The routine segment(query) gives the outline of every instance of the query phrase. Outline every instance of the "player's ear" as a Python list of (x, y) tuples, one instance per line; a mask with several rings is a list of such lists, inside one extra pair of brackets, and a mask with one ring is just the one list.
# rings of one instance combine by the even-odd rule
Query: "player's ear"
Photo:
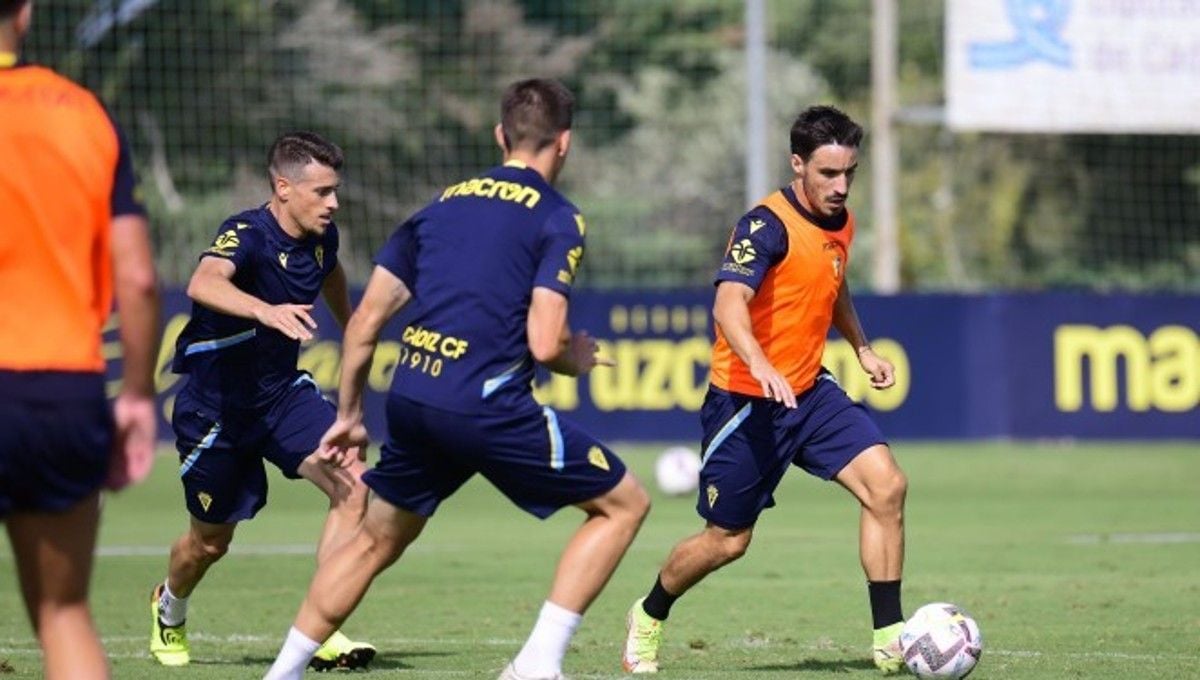
[(510, 152), (504, 133), (503, 128), (501, 123), (497, 123), (494, 128), (494, 134), (495, 140), (498, 145), (506, 155)]
[(571, 139), (571, 131), (568, 129), (559, 133), (556, 138), (556, 154), (561, 158), (565, 157), (569, 150)]
[(792, 154), (790, 158), (791, 167), (796, 175), (802, 175), (804, 170), (805, 163), (799, 154)]
[(290, 197), (291, 185), (288, 179), (281, 174), (272, 176), (272, 182), (275, 195), (282, 199), (286, 200)]

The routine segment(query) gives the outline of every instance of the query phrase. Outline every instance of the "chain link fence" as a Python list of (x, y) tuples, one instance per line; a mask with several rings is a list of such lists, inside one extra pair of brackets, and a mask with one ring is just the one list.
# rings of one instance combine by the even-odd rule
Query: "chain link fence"
[[(607, 288), (656, 288), (708, 284), (734, 221), (745, 209), (745, 40), (743, 3), (734, 0), (129, 0), (38, 2), (26, 55), (92, 87), (109, 105), (131, 140), (154, 225), (160, 269), (168, 281), (183, 282), (224, 216), (269, 198), (264, 156), (273, 137), (288, 129), (312, 129), (340, 143), (347, 155), (338, 221), (344, 231), (344, 261), (353, 280), (364, 281), (372, 254), (398, 222), (445, 187), (492, 165), (499, 159), (492, 137), (501, 90), (512, 80), (533, 75), (560, 77), (578, 94), (575, 146), (560, 185), (589, 219), (589, 251), (579, 284)], [(901, 243), (903, 284), (909, 291), (1050, 287), (1200, 290), (1200, 144), (1194, 136), (956, 135), (937, 125), (901, 127)], [(870, 1), (769, 0), (767, 80), (770, 174), (780, 185), (789, 179), (787, 129), (796, 112), (809, 104), (832, 102), (866, 123), (870, 102)], [(939, 0), (906, 0), (900, 4), (900, 93), (902, 107), (941, 105), (943, 6)], [(851, 200), (861, 223), (851, 282), (867, 288), (872, 239), (869, 173), (862, 172)]]

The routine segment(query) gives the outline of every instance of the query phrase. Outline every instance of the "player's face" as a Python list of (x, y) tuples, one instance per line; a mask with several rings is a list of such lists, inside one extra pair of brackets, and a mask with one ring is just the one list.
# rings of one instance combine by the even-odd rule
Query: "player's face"
[(792, 167), (796, 174), (794, 185), (797, 195), (807, 208), (819, 217), (831, 217), (843, 212), (857, 167), (858, 149), (853, 147), (830, 144), (816, 148), (806, 162), (794, 153), (791, 158)]
[(339, 205), (337, 195), (340, 179), (337, 170), (312, 160), (301, 171), (296, 178), (287, 182), (285, 209), (291, 219), (303, 233), (313, 235), (323, 235)]

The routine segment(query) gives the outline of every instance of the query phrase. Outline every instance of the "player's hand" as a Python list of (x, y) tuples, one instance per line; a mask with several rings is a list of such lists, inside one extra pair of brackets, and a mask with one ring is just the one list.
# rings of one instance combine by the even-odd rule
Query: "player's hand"
[(598, 343), (584, 330), (574, 331), (568, 342), (566, 353), (570, 363), (575, 370), (572, 374), (576, 376), (583, 375), (589, 372), (597, 365), (612, 366), (616, 364), (611, 358), (598, 356), (599, 348)]
[(118, 490), (147, 478), (153, 464), (156, 439), (157, 417), (153, 396), (122, 393), (116, 398), (113, 408), (115, 431), (114, 444), (105, 485), (107, 489)]
[(255, 312), (255, 317), (258, 322), (266, 326), (277, 330), (293, 340), (305, 341), (313, 339), (312, 330), (317, 329), (317, 324), (309, 312), (314, 308), (311, 304), (280, 304), (264, 306)]
[(879, 390), (886, 389), (894, 385), (895, 381), (894, 368), (890, 362), (874, 353), (873, 349), (869, 346), (863, 346), (858, 353), (858, 358), (861, 366), (870, 376), (870, 383), (873, 388)]
[(795, 395), (786, 379), (767, 361), (752, 362), (749, 368), (752, 377), (760, 383), (764, 396), (777, 402), (782, 403), (789, 408), (795, 408), (797, 404)]
[(322, 437), (316, 453), (322, 462), (339, 467), (348, 467), (354, 460), (365, 461), (367, 447), (369, 440), (366, 428), (362, 422), (361, 413), (354, 416), (339, 416)]

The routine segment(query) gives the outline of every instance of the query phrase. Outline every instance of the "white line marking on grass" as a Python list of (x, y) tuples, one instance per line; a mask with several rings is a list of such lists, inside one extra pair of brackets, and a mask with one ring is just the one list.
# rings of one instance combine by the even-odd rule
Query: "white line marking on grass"
[(1140, 533), (1093, 533), (1069, 535), (1066, 541), (1071, 544), (1081, 545), (1118, 544), (1173, 544), (1200, 543), (1200, 533), (1190, 532), (1144, 532)]

